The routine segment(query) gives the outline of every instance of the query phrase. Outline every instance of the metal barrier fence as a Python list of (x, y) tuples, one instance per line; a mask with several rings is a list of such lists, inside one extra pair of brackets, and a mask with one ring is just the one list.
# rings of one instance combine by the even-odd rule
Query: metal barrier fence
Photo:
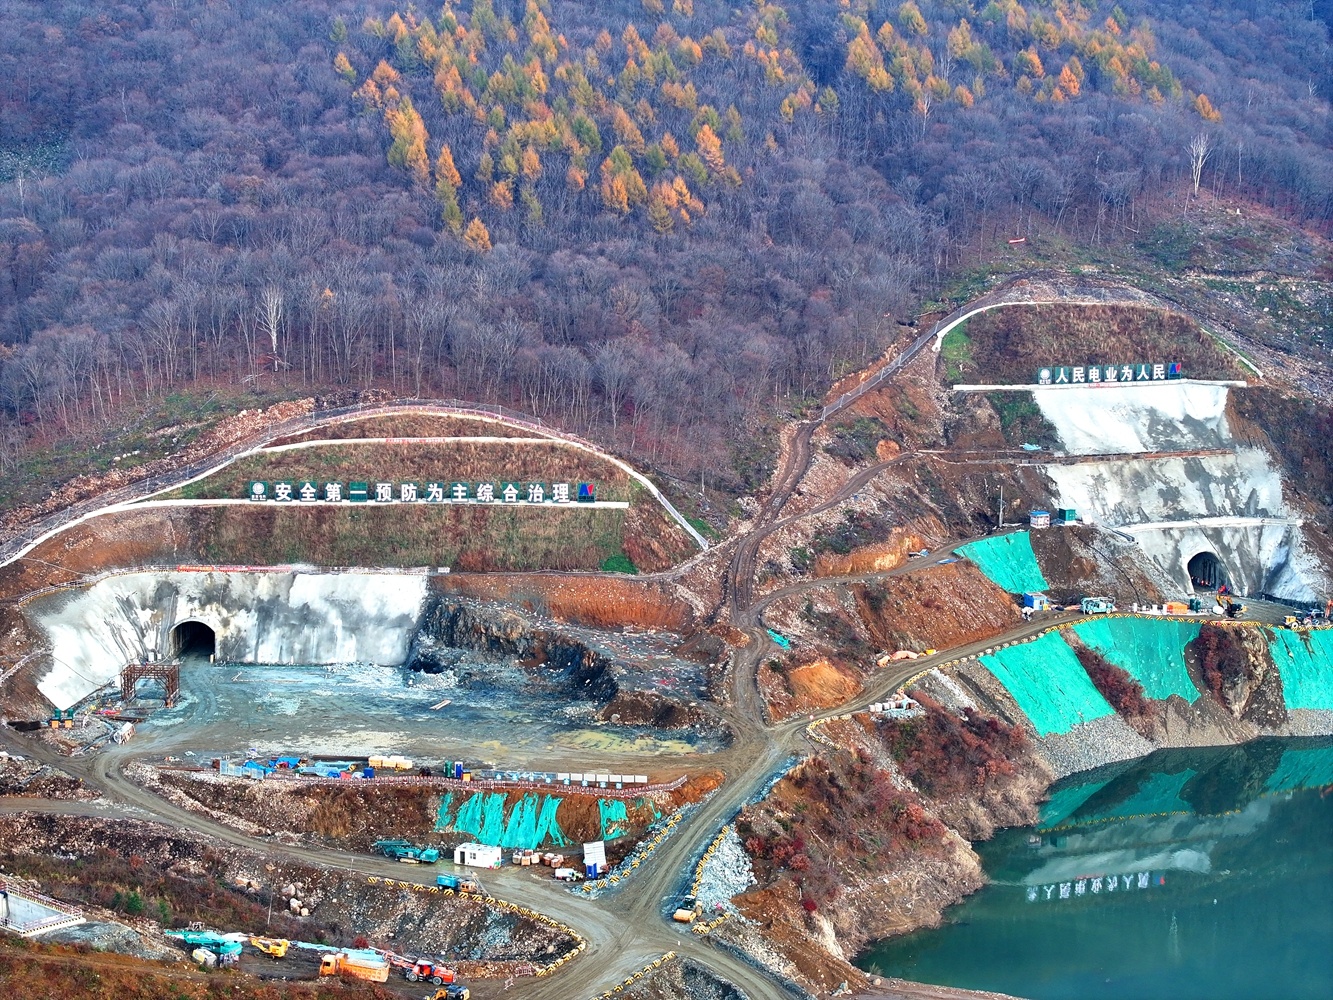
[[(618, 788), (556, 782), (522, 781), (487, 779), (464, 780), (439, 776), (401, 775), (377, 775), (370, 779), (322, 777), (297, 774), (280, 769), (267, 772), (267, 780), (288, 781), (301, 784), (334, 785), (347, 785), (349, 781), (363, 781), (372, 785), (432, 787), (451, 790), (508, 790), (595, 794), (603, 798), (627, 799), (679, 789), (688, 779), (683, 775), (670, 782), (641, 784)], [(209, 768), (160, 766), (161, 770), (201, 773), (213, 773)], [(243, 771), (243, 767), (228, 763), (229, 767), (226, 776), (249, 776), (232, 773)]]
[[(0, 927), (26, 937), (61, 927), (78, 925), (84, 921), (83, 911), (79, 908), (59, 901), (5, 878), (0, 878), (0, 894), (5, 900), (5, 913), (0, 919)], [(48, 910), (54, 911), (52, 915), (36, 920), (16, 922), (11, 919), (10, 897), (17, 897), (35, 903)]]

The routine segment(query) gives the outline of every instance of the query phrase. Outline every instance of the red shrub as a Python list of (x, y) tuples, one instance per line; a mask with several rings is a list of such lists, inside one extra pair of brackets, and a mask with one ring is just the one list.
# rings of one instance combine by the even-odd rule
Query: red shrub
[(1111, 706), (1121, 715), (1131, 719), (1141, 719), (1147, 716), (1149, 708), (1142, 686), (1123, 669), (1112, 664), (1096, 651), (1086, 647), (1078, 647), (1075, 652), (1093, 684)]
[(926, 714), (907, 722), (885, 721), (879, 729), (904, 774), (924, 793), (935, 798), (954, 797), (982, 789), (990, 779), (1015, 773), (1014, 761), (1024, 750), (1026, 743), (1022, 730), (970, 711), (961, 719), (924, 695), (916, 695)]

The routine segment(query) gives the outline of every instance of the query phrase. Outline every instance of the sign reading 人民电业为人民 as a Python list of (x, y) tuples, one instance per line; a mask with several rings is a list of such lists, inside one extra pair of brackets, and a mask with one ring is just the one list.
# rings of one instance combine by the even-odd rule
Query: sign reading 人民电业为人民
[(1030, 903), (1119, 895), (1130, 892), (1166, 886), (1165, 873), (1142, 871), (1128, 874), (1116, 874), (1100, 876), (1087, 876), (1069, 881), (1027, 886), (1026, 899)]
[(542, 483), (521, 481), (505, 482), (402, 482), (398, 481), (364, 482), (321, 482), (306, 481), (249, 482), (247, 498), (252, 501), (311, 503), (379, 503), (562, 505), (574, 503), (592, 503), (596, 501), (595, 484), (562, 482)]
[(1183, 377), (1181, 362), (1166, 363), (1148, 363), (1042, 367), (1037, 371), (1036, 385), (1110, 385), (1178, 380)]

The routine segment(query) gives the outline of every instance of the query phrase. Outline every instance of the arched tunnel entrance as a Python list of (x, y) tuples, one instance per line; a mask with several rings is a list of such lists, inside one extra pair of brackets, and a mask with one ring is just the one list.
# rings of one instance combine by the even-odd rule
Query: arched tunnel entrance
[(1196, 590), (1214, 592), (1223, 585), (1230, 583), (1224, 566), (1216, 554), (1210, 551), (1203, 551), (1198, 553), (1189, 560), (1187, 568), (1190, 579)]
[(200, 621), (192, 620), (179, 623), (171, 632), (173, 657), (190, 655), (207, 657), (216, 654), (216, 636), (212, 627)]

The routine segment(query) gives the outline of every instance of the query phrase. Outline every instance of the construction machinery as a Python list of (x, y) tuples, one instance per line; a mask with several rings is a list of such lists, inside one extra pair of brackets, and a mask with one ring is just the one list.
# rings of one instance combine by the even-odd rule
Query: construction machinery
[(164, 936), (174, 939), (193, 949), (205, 949), (217, 955), (223, 964), (231, 964), (239, 958), (242, 950), (242, 942), (214, 931), (190, 929), (178, 931), (165, 931)]
[(276, 960), (285, 957), (290, 946), (290, 941), (286, 939), (278, 939), (252, 936), (249, 940), (250, 944), (262, 953)]
[(403, 976), (408, 982), (428, 981), (437, 986), (455, 983), (456, 977), (454, 970), (437, 961), (418, 959), (413, 962), (403, 970)]
[(478, 893), (482, 891), (480, 883), (471, 877), (452, 874), (438, 874), (436, 880), (436, 886), (466, 893)]
[(439, 850), (431, 847), (419, 847), (405, 840), (379, 840), (372, 845), (372, 849), (390, 859), (409, 864), (435, 864), (439, 859)]
[(1095, 614), (1112, 613), (1117, 609), (1111, 597), (1089, 597), (1081, 600), (1079, 609), (1085, 614)]
[(1226, 618), (1231, 619), (1236, 619), (1246, 611), (1246, 606), (1241, 603), (1229, 594), (1219, 593), (1217, 596), (1217, 602)]
[(672, 916), (673, 921), (687, 924), (692, 923), (702, 911), (702, 906), (694, 895), (689, 895), (680, 900)]
[(388, 981), (390, 963), (377, 954), (365, 953), (334, 952), (322, 955), (319, 971), (320, 976), (344, 975), (366, 981), (383, 983)]
[(430, 1000), (470, 1000), (470, 990), (463, 986), (456, 984), (451, 984), (437, 990)]

